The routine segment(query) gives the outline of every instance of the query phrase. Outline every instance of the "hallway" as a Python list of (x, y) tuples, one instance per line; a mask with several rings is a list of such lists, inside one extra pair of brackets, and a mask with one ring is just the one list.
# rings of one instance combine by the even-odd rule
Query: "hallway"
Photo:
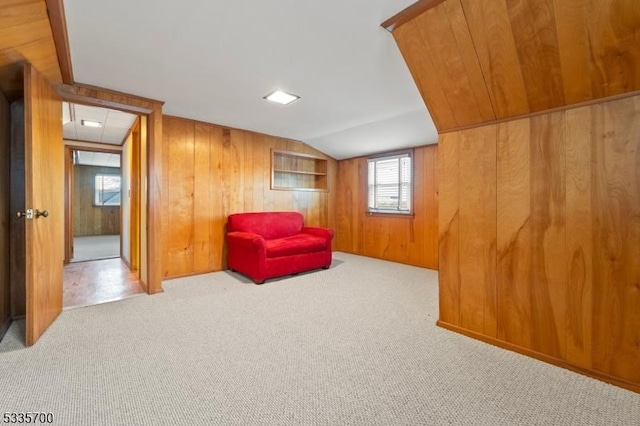
[(138, 272), (131, 272), (120, 258), (71, 263), (64, 267), (64, 280), (63, 303), (64, 308), (79, 307), (86, 306), (123, 299), (145, 291), (139, 281)]

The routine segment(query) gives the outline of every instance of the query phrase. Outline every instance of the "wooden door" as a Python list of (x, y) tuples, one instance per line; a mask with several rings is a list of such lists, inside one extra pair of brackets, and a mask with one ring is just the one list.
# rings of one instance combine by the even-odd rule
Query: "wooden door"
[(62, 118), (61, 101), (51, 85), (28, 63), (24, 69), (25, 157), (25, 208), (33, 211), (33, 218), (23, 217), (25, 221), (26, 255), (26, 345), (33, 345), (62, 311), (64, 240), (64, 194), (63, 185), (64, 171), (61, 116)]

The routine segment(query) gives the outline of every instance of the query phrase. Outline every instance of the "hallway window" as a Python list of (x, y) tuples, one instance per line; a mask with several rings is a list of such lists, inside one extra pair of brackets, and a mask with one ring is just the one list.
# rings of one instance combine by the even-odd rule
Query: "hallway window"
[(96, 206), (120, 206), (121, 192), (121, 177), (118, 175), (113, 175), (97, 174), (95, 177), (95, 184), (94, 188), (95, 194), (94, 201)]

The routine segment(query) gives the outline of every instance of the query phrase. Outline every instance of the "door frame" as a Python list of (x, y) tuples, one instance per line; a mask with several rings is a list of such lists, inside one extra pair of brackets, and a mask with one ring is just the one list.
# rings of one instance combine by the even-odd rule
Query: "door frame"
[[(147, 128), (146, 153), (146, 174), (143, 178), (147, 182), (141, 182), (141, 188), (146, 188), (147, 220), (147, 227), (140, 232), (146, 231), (146, 272), (140, 267), (140, 279), (146, 286), (148, 295), (162, 292), (162, 236), (161, 231), (162, 223), (161, 208), (162, 186), (162, 110), (163, 102), (88, 85), (78, 84), (61, 84), (56, 87), (56, 91), (63, 101), (113, 109), (135, 114), (146, 117)], [(145, 252), (140, 254), (145, 257)]]
[[(66, 139), (69, 143), (64, 142), (65, 170), (64, 182), (65, 188), (64, 198), (65, 206), (65, 251), (64, 264), (69, 264), (72, 258), (74, 233), (74, 180), (75, 176), (74, 167), (72, 156), (73, 151), (83, 151), (108, 153), (120, 155), (120, 168), (122, 171), (122, 147), (114, 145), (95, 143), (91, 143)], [(122, 255), (122, 232), (120, 232), (120, 252)], [(123, 213), (121, 208), (120, 213), (120, 222), (122, 225), (122, 219)]]

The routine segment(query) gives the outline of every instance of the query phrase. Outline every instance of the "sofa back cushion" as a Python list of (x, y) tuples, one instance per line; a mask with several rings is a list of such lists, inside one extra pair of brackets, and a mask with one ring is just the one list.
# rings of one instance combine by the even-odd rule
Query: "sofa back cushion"
[(228, 217), (227, 232), (232, 232), (237, 231), (254, 233), (262, 236), (267, 240), (286, 237), (300, 233), (303, 226), (303, 215), (297, 212), (262, 212), (260, 213), (243, 213), (233, 214)]

